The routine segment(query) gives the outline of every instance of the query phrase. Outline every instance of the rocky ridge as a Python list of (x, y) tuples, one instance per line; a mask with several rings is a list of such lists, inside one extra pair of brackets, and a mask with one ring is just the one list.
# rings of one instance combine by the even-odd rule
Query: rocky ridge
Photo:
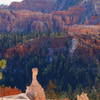
[(96, 25), (100, 24), (100, 17), (94, 16), (93, 16), (89, 19), (88, 20), (85, 16), (84, 18), (85, 10), (84, 8), (80, 6), (81, 7), (74, 7), (70, 8), (66, 11), (55, 11), (51, 13), (34, 12), (33, 11), (25, 10), (12, 11), (6, 10), (0, 10), (0, 32), (11, 33), (11, 32), (20, 33), (35, 32), (39, 33), (40, 32), (44, 33), (43, 32), (47, 33), (47, 32), (51, 33), (49, 32), (63, 32), (65, 31), (66, 33), (67, 26), (79, 24), (90, 25), (90, 24), (92, 25)]
[[(100, 47), (100, 38), (99, 40), (100, 36), (100, 33), (96, 34), (89, 34), (83, 33), (79, 34), (69, 33), (69, 35), (58, 37), (52, 38), (54, 37), (43, 37), (29, 40), (22, 44), (19, 44), (14, 47), (7, 49), (5, 53), (4, 52), (4, 56), (5, 58), (9, 58), (13, 57), (17, 52), (20, 56), (25, 56), (26, 54), (30, 54), (32, 52), (37, 50), (42, 47), (45, 43), (46, 46), (47, 41), (50, 41), (51, 43), (50, 49), (51, 48), (55, 50), (58, 50), (62, 48), (64, 48), (66, 41), (66, 39), (72, 38), (72, 43), (73, 42), (76, 42), (73, 39), (77, 40), (77, 42), (76, 47), (71, 47), (74, 48), (75, 48), (73, 52), (76, 50), (76, 51), (80, 51), (81, 53), (83, 52), (84, 54), (85, 51), (88, 55), (99, 55)], [(83, 51), (83, 48), (84, 50), (84, 52)]]
[[(82, 0), (84, 1), (78, 0), (80, 1), (73, 0), (74, 4), (73, 2), (72, 6), (70, 0), (63, 0), (65, 1), (59, 0), (24, 0), (21, 2), (13, 2), (8, 6), (2, 6), (1, 4), (0, 15), (0, 32), (8, 32), (6, 33), (14, 32), (18, 33), (37, 32), (58, 32), (63, 32), (67, 29), (66, 26), (73, 25), (77, 25), (75, 24), (81, 25), (79, 24), (90, 25), (96, 25), (100, 24), (100, 16), (98, 13), (98, 9), (97, 11), (95, 7), (98, 3), (97, 0), (96, 1), (92, 0), (92, 2), (89, 1), (91, 0)], [(62, 4), (63, 9), (60, 9), (60, 7)], [(56, 7), (58, 8), (56, 10), (55, 6)], [(56, 6), (57, 4), (59, 7)]]

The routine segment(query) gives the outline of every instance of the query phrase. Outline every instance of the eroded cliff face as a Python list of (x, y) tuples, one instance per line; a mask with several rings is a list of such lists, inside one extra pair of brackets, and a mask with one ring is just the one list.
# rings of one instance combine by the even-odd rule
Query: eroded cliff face
[(9, 7), (10, 9), (17, 10), (22, 10), (23, 9), (35, 11), (49, 12), (53, 10), (54, 10), (55, 4), (55, 0), (22, 0), (24, 1), (17, 3), (19, 2), (12, 2)]
[(38, 32), (62, 32), (67, 31), (67, 26), (78, 24), (90, 25), (90, 24), (92, 25), (97, 24), (95, 25), (100, 24), (100, 20), (99, 16), (93, 16), (89, 18), (91, 19), (88, 19), (84, 16), (85, 12), (85, 8), (84, 8), (80, 6), (76, 7), (75, 5), (74, 7), (72, 7), (65, 11), (55, 11), (51, 13), (34, 12), (33, 11), (25, 10), (12, 11), (8, 10), (0, 10), (0, 32), (13, 32), (20, 33), (35, 32), (33, 31)]
[[(32, 32), (63, 32), (67, 30), (66, 26), (78, 24), (93, 25), (95, 25), (100, 24), (100, 17), (94, 8), (94, 7), (96, 3), (97, 2), (93, 2), (93, 3), (88, 0), (83, 2), (83, 0), (81, 3), (81, 0), (77, 1), (73, 1), (75, 2), (79, 2), (79, 4), (75, 3), (72, 7), (70, 4), (70, 1), (66, 0), (62, 1), (63, 0), (24, 0), (21, 2), (12, 2), (10, 6), (6, 7), (5, 11), (2, 7), (2, 9), (0, 9), (0, 32), (20, 32), (18, 33), (25, 32), (23, 33)], [(54, 7), (58, 7), (55, 5), (59, 3), (59, 6), (60, 6), (61, 4), (64, 9), (59, 9), (59, 7), (57, 9)], [(67, 6), (68, 9), (67, 10), (65, 6)], [(48, 12), (50, 13), (47, 13)]]
[[(91, 18), (89, 17), (96, 15), (100, 15), (99, 11), (100, 13), (99, 7), (100, 9), (100, 2), (99, 4), (98, 0), (24, 0), (21, 2), (13, 2), (7, 7), (6, 8), (6, 9), (9, 8), (7, 9), (14, 10), (28, 10), (42, 12), (46, 12), (48, 13), (56, 11), (64, 11), (69, 9), (69, 8), (76, 9), (78, 8), (76, 7), (83, 6), (81, 7), (85, 8), (85, 12), (82, 17), (84, 22), (84, 17), (88, 17), (89, 20)], [(1, 7), (1, 8), (5, 8), (6, 7)], [(70, 12), (72, 12), (75, 10), (71, 11), (71, 9)], [(99, 20), (100, 22), (100, 19)]]
[[(1, 25), (0, 30), (2, 32), (28, 32), (26, 31), (30, 32), (34, 30), (33, 29), (37, 30), (38, 32), (37, 27), (39, 27), (41, 31), (45, 29), (46, 25), (43, 24), (47, 23), (47, 27), (50, 28), (51, 28), (50, 25), (52, 22), (51, 17), (53, 16), (49, 14), (44, 14), (40, 12), (34, 12), (22, 10), (23, 11), (15, 11), (17, 12), (13, 11), (10, 11), (0, 10), (0, 16), (1, 14), (0, 19), (0, 27)], [(37, 24), (34, 26), (35, 21)], [(42, 28), (44, 29), (41, 29)]]
[[(12, 2), (8, 7), (7, 5), (6, 10), (2, 9), (6, 7), (0, 7), (2, 8), (0, 11), (0, 31), (3, 32), (31, 32), (35, 31), (42, 32), (47, 32), (64, 31), (64, 28), (69, 25), (82, 24), (91, 25), (95, 25), (100, 24), (100, 15), (98, 14), (98, 10), (96, 10), (97, 6), (96, 5), (98, 4), (97, 1), (92, 0), (92, 2), (89, 1), (91, 0), (86, 0), (80, 1), (82, 0), (75, 1), (73, 0), (72, 6), (71, 3), (72, 1), (68, 0), (63, 0), (65, 1), (59, 0), (24, 0), (21, 2)], [(38, 28), (39, 30), (36, 29)], [(62, 10), (61, 8), (62, 6)], [(56, 6), (57, 5), (59, 6)]]

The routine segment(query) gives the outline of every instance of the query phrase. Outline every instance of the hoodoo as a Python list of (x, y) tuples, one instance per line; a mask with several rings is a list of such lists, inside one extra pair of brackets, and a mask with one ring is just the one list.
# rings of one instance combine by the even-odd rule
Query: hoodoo
[(77, 95), (77, 100), (89, 100), (89, 99), (86, 93), (82, 93), (79, 97), (79, 95)]
[(33, 68), (32, 70), (33, 76), (32, 74), (33, 79), (31, 85), (27, 87), (26, 94), (29, 98), (31, 100), (46, 100), (46, 99), (45, 95), (44, 90), (40, 84), (39, 83), (37, 79), (38, 71), (38, 69), (37, 68)]

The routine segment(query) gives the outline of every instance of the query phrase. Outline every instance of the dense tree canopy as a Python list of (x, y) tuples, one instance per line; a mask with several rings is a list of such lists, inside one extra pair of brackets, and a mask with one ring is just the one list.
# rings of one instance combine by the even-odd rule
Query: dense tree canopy
[[(90, 100), (100, 100), (96, 98), (100, 98), (100, 97), (95, 96), (100, 92), (100, 60), (100, 56), (95, 55), (91, 57), (86, 54), (85, 49), (83, 54), (83, 52), (80, 52), (80, 49), (78, 49), (72, 54), (74, 55), (70, 55), (69, 50), (69, 48), (72, 43), (72, 39), (70, 38), (66, 39), (65, 47), (56, 50), (53, 48), (49, 48), (51, 47), (50, 44), (51, 41), (45, 41), (44, 44), (46, 44), (38, 48), (39, 49), (23, 56), (21, 56), (16, 52), (14, 56), (12, 58), (8, 59), (7, 60), (7, 66), (4, 71), (3, 69), (4, 79), (2, 80), (0, 80), (0, 84), (2, 85), (15, 87), (15, 86), (23, 91), (25, 91), (26, 86), (30, 84), (31, 82), (31, 71), (33, 67), (38, 67), (39, 69), (39, 74), (38, 79), (39, 81), (43, 86), (47, 92), (47, 93), (54, 94), (54, 93), (56, 94), (52, 96), (57, 96), (57, 92), (58, 93), (65, 96), (72, 98), (72, 94), (74, 98), (76, 94), (76, 93), (80, 93), (83, 91), (85, 91), (89, 93), (91, 98), (93, 98)], [(6, 35), (2, 35), (2, 37), (0, 40), (0, 49), (3, 53), (7, 48), (14, 46), (19, 43), (21, 42), (22, 43), (27, 40), (31, 36), (19, 35), (15, 36), (14, 34), (12, 35), (7, 36), (7, 33)], [(98, 90), (94, 92), (94, 89), (96, 89)], [(2, 54), (1, 57), (2, 59)], [(49, 92), (47, 91), (50, 90)]]

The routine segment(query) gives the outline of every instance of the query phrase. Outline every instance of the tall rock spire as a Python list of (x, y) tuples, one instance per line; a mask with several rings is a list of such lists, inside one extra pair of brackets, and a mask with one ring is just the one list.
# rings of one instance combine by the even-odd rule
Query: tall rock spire
[(26, 94), (29, 98), (31, 100), (46, 100), (46, 99), (45, 95), (44, 90), (40, 84), (39, 83), (37, 79), (38, 71), (38, 69), (37, 68), (33, 68), (32, 71), (32, 79), (33, 77), (31, 85), (27, 87)]

